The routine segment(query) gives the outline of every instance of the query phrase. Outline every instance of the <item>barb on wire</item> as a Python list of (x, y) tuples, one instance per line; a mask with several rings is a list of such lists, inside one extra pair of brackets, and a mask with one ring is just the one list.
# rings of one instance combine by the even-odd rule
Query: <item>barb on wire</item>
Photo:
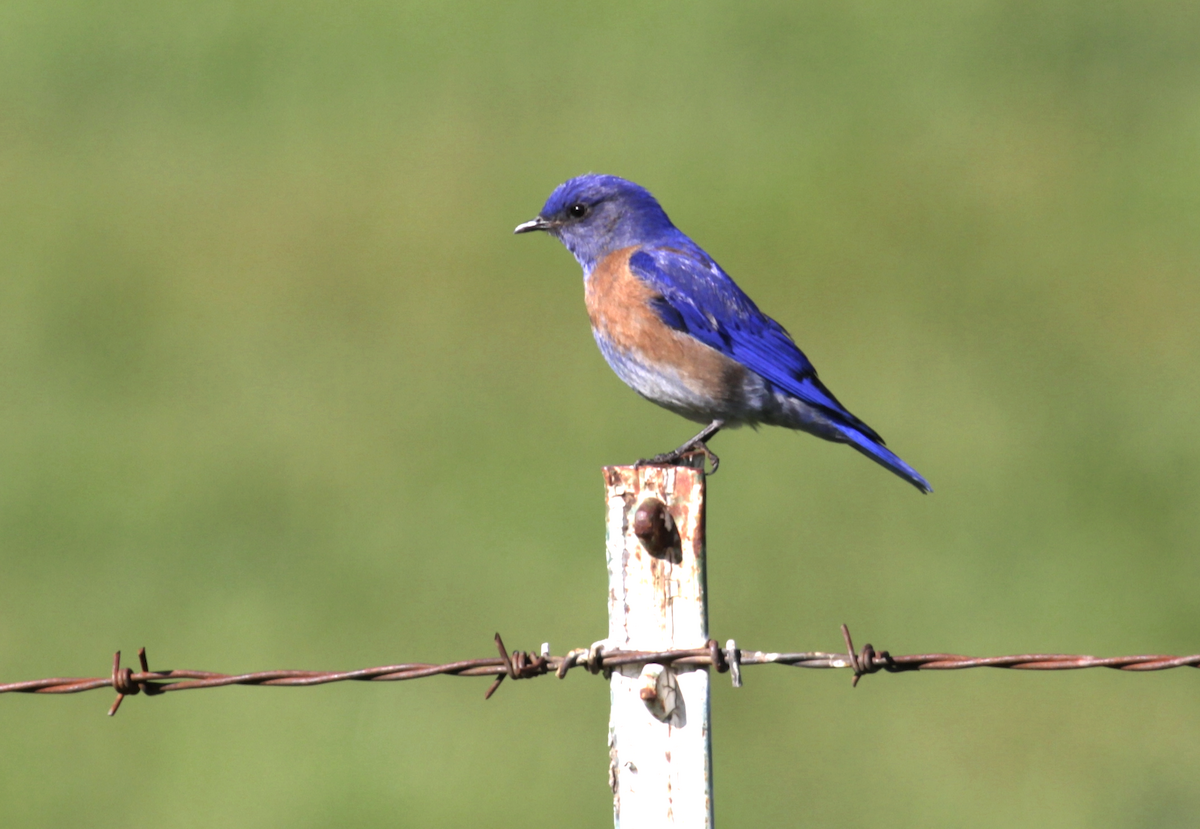
[(109, 687), (118, 694), (108, 713), (114, 716), (124, 698), (142, 693), (150, 697), (164, 692), (241, 685), (305, 687), (344, 681), (402, 681), (439, 675), (496, 677), (484, 696), (490, 698), (506, 677), (514, 680), (534, 678), (553, 672), (560, 680), (573, 668), (585, 668), (589, 673), (607, 676), (621, 666), (653, 663), (714, 668), (719, 673), (730, 672), (735, 687), (740, 687), (742, 666), (774, 664), (805, 668), (852, 669), (854, 687), (862, 676), (881, 671), (895, 673), (923, 670), (954, 670), (983, 667), (1041, 671), (1106, 668), (1135, 672), (1155, 671), (1181, 667), (1200, 667), (1200, 654), (1188, 656), (1142, 655), (1104, 658), (1084, 655), (1030, 654), (990, 657), (974, 657), (942, 653), (895, 656), (866, 644), (856, 653), (847, 626), (841, 626), (846, 652), (769, 652), (741, 650), (731, 638), (723, 650), (716, 640), (710, 640), (701, 648), (654, 651), (628, 651), (605, 648), (603, 642), (569, 651), (564, 657), (550, 655), (547, 644), (537, 656), (523, 651), (508, 651), (498, 632), (494, 639), (499, 656), (440, 664), (407, 663), (340, 672), (280, 670), (231, 675), (197, 670), (150, 670), (144, 647), (138, 653), (141, 671), (121, 667), (119, 650), (115, 655), (110, 676), (89, 678), (49, 678), (0, 685), (0, 693), (67, 694)]
[(524, 652), (514, 651), (511, 655), (507, 652), (500, 634), (496, 633), (494, 639), (505, 668), (506, 673), (499, 673), (494, 681), (485, 694), (484, 699), (490, 699), (506, 676), (516, 679), (530, 678), (543, 675), (548, 672), (548, 656), (544, 655), (533, 657)]

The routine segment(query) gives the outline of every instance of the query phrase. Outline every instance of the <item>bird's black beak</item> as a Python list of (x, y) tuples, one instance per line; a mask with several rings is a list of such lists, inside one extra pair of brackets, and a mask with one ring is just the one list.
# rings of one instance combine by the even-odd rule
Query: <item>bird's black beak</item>
[(514, 234), (520, 234), (535, 231), (548, 231), (552, 226), (550, 222), (540, 216), (534, 219), (518, 225), (514, 230)]

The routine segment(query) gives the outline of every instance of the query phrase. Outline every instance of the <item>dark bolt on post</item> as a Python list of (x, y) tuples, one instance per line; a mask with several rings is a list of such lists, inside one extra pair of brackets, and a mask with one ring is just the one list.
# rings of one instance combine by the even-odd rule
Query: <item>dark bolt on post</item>
[(644, 500), (635, 511), (632, 523), (633, 532), (650, 555), (657, 558), (668, 558), (677, 563), (677, 554), (680, 542), (678, 531), (671, 515), (662, 501), (652, 497)]

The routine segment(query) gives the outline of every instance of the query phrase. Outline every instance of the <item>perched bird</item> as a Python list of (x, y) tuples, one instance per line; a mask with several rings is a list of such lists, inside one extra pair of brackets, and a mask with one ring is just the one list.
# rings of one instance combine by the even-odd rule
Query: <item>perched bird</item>
[(827, 440), (847, 444), (926, 493), (933, 491), (925, 478), (886, 447), (880, 435), (848, 411), (819, 380), (813, 366), (781, 325), (762, 312), (702, 248), (674, 226), (655, 198), (643, 187), (616, 176), (587, 174), (558, 185), (537, 217), (514, 228), (517, 234), (544, 230), (564, 244), (582, 266), (587, 308), (596, 341), (608, 364), (625, 383), (645, 398), (706, 427), (679, 448), (638, 463), (677, 463), (683, 456), (702, 451), (716, 467), (719, 461), (706, 444), (721, 428), (766, 424), (801, 430)]

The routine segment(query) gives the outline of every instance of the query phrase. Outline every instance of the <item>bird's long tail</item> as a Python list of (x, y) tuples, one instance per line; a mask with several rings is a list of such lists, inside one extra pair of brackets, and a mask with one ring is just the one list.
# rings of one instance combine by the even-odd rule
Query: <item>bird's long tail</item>
[(932, 487), (918, 472), (879, 442), (858, 431), (844, 426), (841, 431), (847, 443), (864, 455), (910, 483), (924, 493), (932, 493)]

